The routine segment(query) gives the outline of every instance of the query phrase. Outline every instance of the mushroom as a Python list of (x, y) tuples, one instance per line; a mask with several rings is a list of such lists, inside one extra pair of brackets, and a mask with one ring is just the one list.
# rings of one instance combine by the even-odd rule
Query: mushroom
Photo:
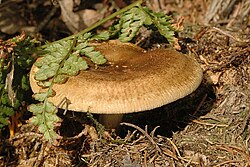
[[(184, 97), (192, 92), (200, 85), (203, 74), (198, 62), (190, 55), (185, 55), (171, 49), (156, 49), (151, 51), (147, 51), (133, 44), (120, 42), (116, 41), (112, 41), (99, 43), (94, 43), (95, 48), (101, 52), (108, 60), (108, 64), (94, 68), (90, 68), (86, 71), (82, 71), (76, 76), (69, 77), (66, 83), (62, 84), (54, 84), (53, 89), (57, 94), (49, 99), (52, 103), (59, 104), (63, 98), (67, 98), (70, 102), (68, 109), (81, 112), (88, 112), (96, 114), (101, 114), (99, 120), (107, 128), (117, 128), (122, 119), (123, 114), (144, 111), (156, 108), (167, 104)], [(30, 80), (32, 91), (36, 93), (44, 89), (37, 85), (37, 81), (33, 77), (38, 68), (33, 65), (30, 75)]]

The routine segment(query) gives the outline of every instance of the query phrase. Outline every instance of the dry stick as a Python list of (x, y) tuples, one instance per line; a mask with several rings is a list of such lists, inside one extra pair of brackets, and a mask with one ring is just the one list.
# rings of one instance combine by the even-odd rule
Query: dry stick
[(154, 154), (154, 156), (149, 160), (149, 164), (150, 164), (155, 161), (156, 157), (156, 154)]
[(199, 40), (206, 32), (207, 34), (207, 32), (209, 28), (207, 27), (203, 27), (205, 28), (202, 28), (199, 32), (195, 34), (194, 38), (195, 40)]
[(250, 110), (248, 114), (248, 115), (245, 119), (243, 123), (243, 126), (241, 132), (240, 131), (239, 135), (242, 135), (247, 128), (248, 126), (249, 121), (250, 123)]
[(124, 125), (132, 127), (136, 129), (146, 136), (149, 140), (155, 147), (157, 150), (157, 152), (158, 150), (161, 154), (162, 152), (160, 148), (150, 135), (145, 132), (144, 130), (137, 126), (133, 124), (129, 123), (128, 123), (122, 122), (124, 123), (120, 123), (120, 125)]
[(144, 159), (143, 163), (144, 161), (144, 166), (147, 167), (147, 154), (148, 156), (146, 149), (145, 151), (144, 155)]
[(209, 123), (198, 120), (193, 120), (192, 122), (203, 125), (217, 127), (227, 127), (230, 125), (224, 124), (217, 124)]
[(38, 155), (37, 159), (34, 163), (33, 166), (35, 167), (39, 167), (41, 164), (44, 158), (44, 152), (47, 146), (47, 143), (43, 143), (45, 144), (42, 144), (39, 155)]
[(221, 5), (223, 2), (223, 0), (212, 0), (212, 2), (210, 4), (206, 14), (205, 20), (207, 23), (212, 20), (212, 19), (216, 14), (219, 9), (220, 9)]
[(218, 32), (231, 38), (238, 42), (245, 43), (249, 42), (249, 40), (245, 40), (239, 39), (239, 38), (234, 36), (231, 34), (227, 32), (222, 30), (222, 29), (215, 27), (213, 27), (211, 28)]
[(192, 162), (192, 159), (188, 160), (182, 157), (179, 151), (177, 146), (175, 145), (173, 141), (168, 138), (166, 138), (171, 144), (174, 148), (177, 154), (179, 159), (180, 159), (183, 164), (184, 164), (184, 161), (190, 163), (198, 165), (200, 164), (196, 162)]
[(179, 160), (176, 155), (175, 152), (171, 151), (170, 149), (166, 148), (162, 147), (164, 148), (160, 148), (163, 150), (163, 154), (167, 155), (167, 156), (172, 158), (174, 160), (178, 161)]
[(178, 156), (181, 157), (181, 155), (177, 147), (174, 143), (173, 141), (168, 138), (166, 138), (171, 144), (174, 148)]
[(247, 162), (247, 163), (250, 167), (250, 155), (249, 155), (240, 148), (235, 146), (231, 146), (224, 144), (217, 146), (218, 149), (226, 151), (232, 154), (236, 153), (235, 152), (240, 154)]
[(204, 103), (207, 97), (207, 94), (205, 94), (198, 106), (195, 111), (192, 115), (193, 116), (195, 116), (198, 112)]
[(69, 140), (75, 140), (81, 138), (84, 134), (86, 137), (87, 133), (87, 130), (89, 130), (85, 127), (78, 135), (71, 137), (64, 137), (64, 139)]
[[(144, 136), (140, 136), (138, 139), (133, 141), (131, 145), (134, 145), (146, 137)], [(137, 131), (137, 130), (136, 129), (136, 131)]]
[(238, 163), (243, 162), (239, 160), (229, 160), (224, 162), (223, 162), (215, 166), (216, 167), (218, 167), (223, 166), (227, 164)]
[(63, 115), (67, 115), (66, 114), (68, 110), (68, 106), (70, 103), (70, 102), (65, 96), (59, 103), (56, 107), (54, 111), (54, 112), (58, 109), (59, 109), (61, 105), (61, 107), (65, 104), (66, 104), (65, 111), (64, 109)]
[[(190, 159), (185, 165), (185, 167), (189, 167), (187, 166), (191, 165), (192, 159)], [(200, 165), (200, 164), (199, 163), (199, 165)]]
[(157, 126), (151, 131), (150, 136), (153, 138), (155, 135), (155, 131), (161, 126)]
[(244, 151), (240, 148), (235, 146), (228, 146), (231, 148), (236, 152), (242, 155), (247, 162), (247, 163), (250, 167), (250, 155), (249, 155)]
[(126, 142), (130, 141), (137, 131), (138, 130), (134, 130), (131, 134), (130, 130), (127, 136), (126, 136), (124, 141)]

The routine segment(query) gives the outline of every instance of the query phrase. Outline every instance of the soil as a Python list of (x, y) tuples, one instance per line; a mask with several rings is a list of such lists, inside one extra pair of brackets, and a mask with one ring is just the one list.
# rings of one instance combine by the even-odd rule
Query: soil
[[(63, 137), (55, 143), (48, 143), (33, 125), (27, 124), (24, 119), (22, 126), (16, 129), (15, 137), (9, 138), (7, 127), (1, 131), (0, 148), (0, 166), (79, 166), (149, 167), (186, 166), (221, 166), (225, 167), (238, 166), (246, 167), (250, 165), (250, 57), (250, 4), (245, 0), (236, 1), (232, 0), (221, 1), (213, 0), (209, 1), (197, 0), (174, 0), (167, 3), (163, 0), (157, 1), (149, 0), (146, 4), (155, 11), (162, 11), (172, 16), (175, 24), (181, 30), (176, 34), (177, 44), (175, 48), (184, 53), (194, 55), (204, 71), (204, 78), (199, 88), (191, 95), (165, 106), (149, 111), (126, 115), (118, 136), (115, 131), (103, 131), (102, 126), (96, 124), (92, 115), (68, 111), (66, 115), (62, 115), (63, 111), (58, 112), (63, 121), (56, 131)], [(7, 39), (17, 34), (22, 30), (26, 30), (34, 37), (43, 41), (48, 40), (50, 41), (60, 39), (72, 33), (60, 18), (60, 9), (48, 1), (31, 1), (14, 0), (0, 2), (0, 18), (3, 14), (7, 15), (7, 8), (14, 10), (12, 17), (21, 18), (18, 23), (9, 21), (5, 23), (17, 25), (19, 29), (8, 31), (0, 24), (0, 38)], [(79, 11), (88, 8), (94, 9), (93, 7), (98, 1), (86, 4), (84, 0), (79, 3), (75, 2), (75, 10)], [(145, 46), (150, 42), (163, 46), (162, 41), (156, 36), (149, 37), (139, 42)], [(102, 1), (106, 11), (106, 16), (116, 9), (115, 4)], [(129, 1), (115, 1), (117, 6), (122, 6)], [(39, 24), (42, 17), (47, 19), (44, 25)], [(106, 22), (105, 26), (111, 24)]]

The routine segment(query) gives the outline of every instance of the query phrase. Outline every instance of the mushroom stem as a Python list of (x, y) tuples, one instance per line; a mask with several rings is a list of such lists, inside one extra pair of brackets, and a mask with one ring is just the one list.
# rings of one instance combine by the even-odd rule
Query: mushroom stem
[(100, 114), (99, 118), (99, 122), (105, 126), (106, 128), (111, 129), (116, 129), (120, 126), (119, 125), (123, 118), (123, 114)]

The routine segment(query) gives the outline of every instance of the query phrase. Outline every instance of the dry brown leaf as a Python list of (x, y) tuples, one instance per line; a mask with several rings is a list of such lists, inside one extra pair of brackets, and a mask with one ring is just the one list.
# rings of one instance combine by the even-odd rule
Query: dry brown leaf
[(100, 13), (95, 10), (91, 9), (86, 9), (84, 10), (78, 12), (78, 13), (80, 16), (81, 20), (83, 20), (84, 24), (88, 27), (92, 25), (102, 19), (103, 19), (103, 14)]
[(59, 3), (61, 10), (61, 15), (62, 19), (65, 23), (69, 30), (73, 33), (79, 32), (81, 30), (92, 25), (103, 18), (103, 14), (100, 13), (95, 10), (91, 9), (87, 9), (81, 10), (77, 12), (73, 12), (74, 3), (73, 0), (60, 0)]
[(68, 28), (72, 33), (75, 33), (79, 31), (80, 29), (80, 16), (77, 14), (73, 12), (73, 8), (74, 4), (73, 0), (60, 0), (62, 1), (58, 1), (61, 9), (61, 15), (62, 19)]
[(214, 72), (208, 71), (207, 70), (207, 74), (209, 75), (210, 81), (213, 82), (211, 83), (215, 85), (218, 84), (220, 77), (222, 73), (223, 72), (212, 73)]

